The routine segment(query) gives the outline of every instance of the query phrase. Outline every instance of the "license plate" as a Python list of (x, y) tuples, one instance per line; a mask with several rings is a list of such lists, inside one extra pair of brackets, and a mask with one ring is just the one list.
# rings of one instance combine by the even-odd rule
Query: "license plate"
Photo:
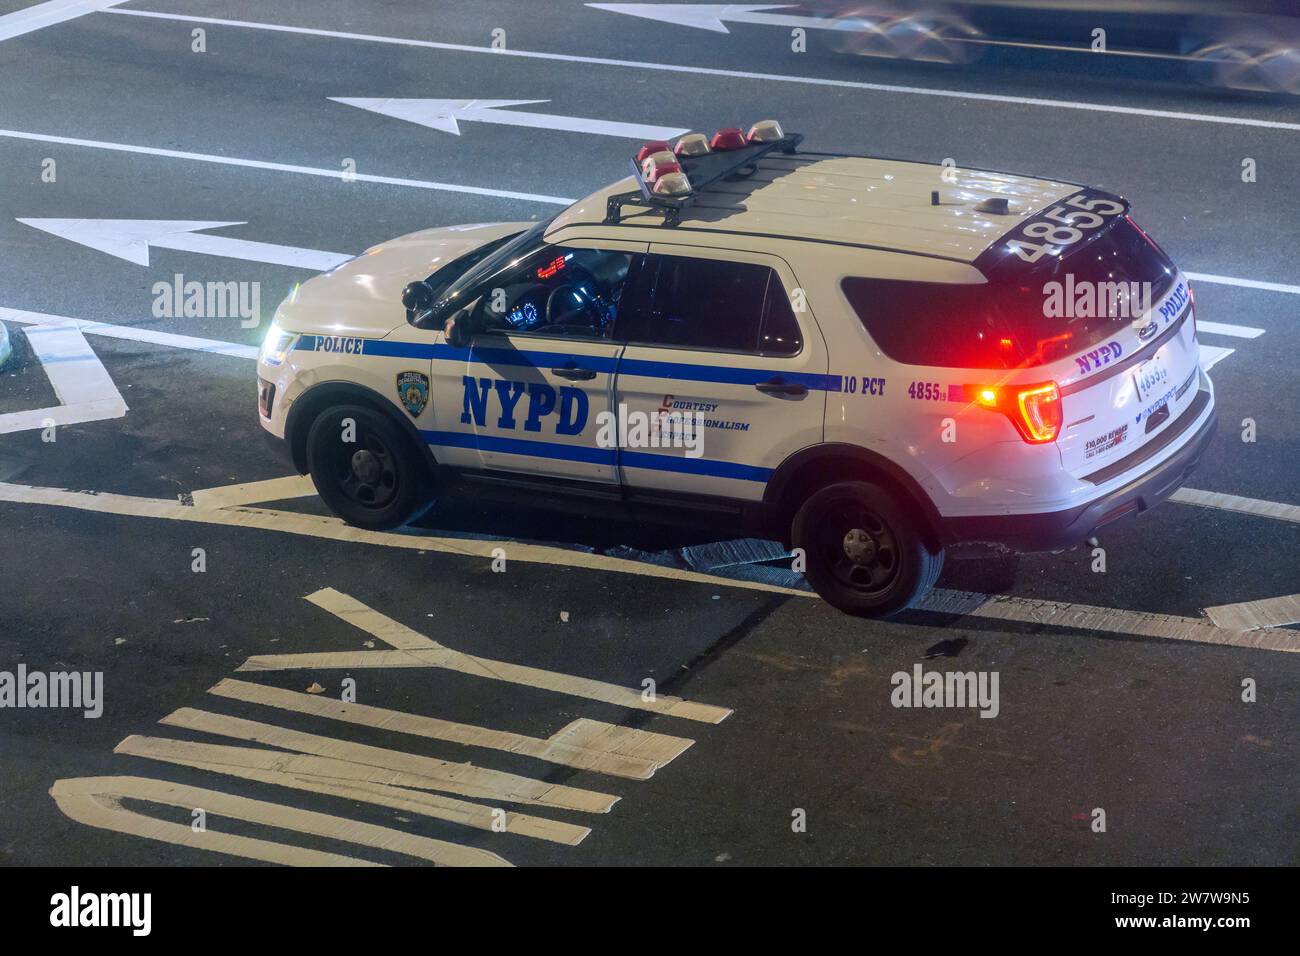
[(1168, 387), (1170, 379), (1169, 372), (1165, 365), (1163, 352), (1158, 352), (1153, 358), (1139, 364), (1134, 374), (1134, 379), (1139, 400), (1145, 402), (1163, 393)]

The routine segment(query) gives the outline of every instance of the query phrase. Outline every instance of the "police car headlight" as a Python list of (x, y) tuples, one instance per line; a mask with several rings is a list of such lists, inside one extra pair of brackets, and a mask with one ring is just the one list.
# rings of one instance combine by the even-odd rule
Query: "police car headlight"
[(270, 327), (261, 348), (260, 359), (270, 364), (276, 365), (281, 364), (300, 336), (298, 333), (285, 332), (273, 323)]

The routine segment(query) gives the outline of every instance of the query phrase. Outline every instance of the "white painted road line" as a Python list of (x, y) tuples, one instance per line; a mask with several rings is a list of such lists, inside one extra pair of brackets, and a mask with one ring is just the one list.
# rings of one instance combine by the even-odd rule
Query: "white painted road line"
[(177, 334), (123, 325), (119, 325), (31, 311), (0, 307), (0, 319), (27, 325), (44, 326), (72, 326), (84, 335), (95, 335), (189, 350), (256, 360), (258, 355), (258, 347)]
[(978, 593), (935, 589), (916, 609), (964, 616), (1192, 642), (1288, 652), (1300, 652), (1300, 633), (1285, 631), (1260, 631), (1244, 632), (1222, 628), (1209, 621), (1178, 616), (1004, 596), (991, 596)]
[(695, 742), (690, 739), (626, 728), (597, 721), (577, 721), (566, 726), (548, 740), (369, 705), (365, 705), (233, 679), (224, 679), (208, 691), (216, 696), (389, 731), (518, 754), (561, 765), (632, 779), (649, 779), (655, 771), (675, 759)]
[(1196, 329), (1198, 333), (1205, 333), (1225, 335), (1235, 337), (1249, 339), (1257, 338), (1265, 333), (1265, 330), (1257, 328), (1223, 323), (1196, 320)]
[[(602, 681), (475, 656), (447, 647), (332, 588), (326, 588), (307, 596), (307, 600), (395, 648), (419, 666), (432, 666), (494, 680), (499, 680), (635, 709), (714, 724), (719, 723), (732, 713), (729, 709), (664, 695), (644, 695), (641, 691)], [(273, 655), (250, 657), (238, 670), (282, 669), (283, 657), (299, 659), (306, 656), (327, 660), (338, 655), (321, 654), (317, 655)], [(384, 652), (359, 652), (364, 655)]]
[(460, 122), (472, 122), (627, 138), (645, 141), (667, 140), (685, 134), (689, 129), (602, 120), (506, 109), (511, 106), (542, 104), (550, 100), (431, 99), (427, 98), (364, 98), (328, 97), (332, 101), (455, 135), (461, 135)]
[(190, 495), (194, 507), (215, 509), (298, 498), (317, 494), (310, 475), (293, 475), (284, 477), (197, 490)]
[(106, 493), (78, 492), (0, 482), (0, 501), (70, 508), (100, 513), (258, 529), (338, 541), (443, 553), (492, 561), (495, 548), (506, 548), (509, 560), (638, 575), (722, 587), (756, 590), (807, 598), (816, 596), (812, 592), (710, 575), (570, 549), (508, 541), (439, 537), (414, 533), (374, 532), (350, 526), (336, 518), (254, 508), (197, 508), (174, 501)]
[[(73, 320), (26, 329), (27, 341), (33, 354), (41, 364), (61, 405), (0, 415), (0, 434), (40, 429), (50, 425), (71, 425), (123, 417), (129, 410), (114, 382)], [(0, 317), (9, 318), (0, 309)]]
[(437, 865), (462, 866), (511, 866), (496, 853), (326, 814), (155, 779), (123, 776), (62, 779), (55, 782), (49, 792), (64, 815), (85, 825), (177, 845), (289, 866), (380, 866), (371, 861), (207, 829), (195, 831), (190, 824), (156, 819), (122, 806), (123, 799), (177, 807), (190, 814), (197, 807), (209, 814), (327, 838), (422, 859)]
[(137, 756), (279, 786), (360, 801), (443, 820), (490, 832), (505, 832), (575, 846), (591, 833), (590, 828), (518, 813), (414, 789), (393, 786), (373, 780), (375, 768), (327, 758), (286, 754), (282, 751), (202, 743), (133, 735), (118, 744), (113, 753)]
[(1229, 511), (1291, 522), (1300, 524), (1300, 506), (1262, 500), (1239, 496), (1193, 489), (1184, 487), (1176, 491), (1168, 500), (1184, 504)]
[(1200, 364), (1205, 371), (1209, 371), (1220, 362), (1235, 352), (1235, 349), (1209, 345), (1202, 343), (1200, 347)]
[(1300, 123), (1211, 114), (1139, 108), (1127, 105), (1114, 105), (896, 85), (724, 69), (695, 65), (669, 64), (513, 49), (505, 49), (281, 25), (262, 22), (225, 19), (116, 8), (106, 13), (321, 37), (398, 45), (430, 49), (593, 65), (621, 67), (699, 76), (714, 76), (825, 87), (948, 98), (1139, 117), (1210, 123), (1253, 128), (1300, 131)]
[(1300, 623), (1300, 594), (1291, 595), (1205, 608), (1208, 617), (1221, 627), (1242, 630), (1254, 630), (1262, 628), (1279, 627)]
[[(321, 168), (203, 153), (185, 151), (4, 129), (0, 129), (0, 138), (6, 138), (192, 161), (270, 171), (307, 175), (337, 180), (343, 180), (343, 168)], [(355, 172), (348, 174), (351, 179), (360, 182), (519, 200), (566, 206), (575, 202), (569, 198), (440, 182), (377, 175)]]
[(1238, 278), (1214, 274), (1207, 274), (1192, 272), (1184, 272), (1185, 277), (1200, 282), (1229, 285), (1238, 287), (1291, 294), (1300, 294), (1300, 285), (1263, 281)]
[(142, 266), (150, 265), (150, 246), (161, 248), (320, 271), (327, 271), (350, 259), (353, 255), (218, 236), (195, 234), (200, 230), (241, 225), (245, 222), (172, 221), (121, 219), (57, 219), (17, 218), (20, 223)]
[(327, 737), (235, 717), (188, 708), (180, 708), (158, 721), (166, 725), (263, 744), (267, 746), (398, 772), (401, 777), (382, 781), (394, 785), (446, 792), (483, 800), (504, 801), (593, 813), (607, 813), (619, 797), (548, 782), (515, 774)]
[(0, 16), (0, 42), (80, 17), (89, 13), (105, 10), (126, 0), (49, 0)]

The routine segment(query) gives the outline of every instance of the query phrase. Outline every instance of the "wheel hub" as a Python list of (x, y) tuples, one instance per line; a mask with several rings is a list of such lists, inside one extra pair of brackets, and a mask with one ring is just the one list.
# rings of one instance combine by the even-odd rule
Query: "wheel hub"
[(375, 484), (381, 476), (382, 472), (381, 463), (371, 451), (363, 449), (354, 453), (351, 459), (351, 469), (355, 477), (361, 482), (367, 484)]
[(853, 528), (845, 534), (842, 544), (844, 553), (848, 559), (856, 564), (867, 564), (875, 559), (877, 551), (877, 542), (869, 533), (860, 528)]

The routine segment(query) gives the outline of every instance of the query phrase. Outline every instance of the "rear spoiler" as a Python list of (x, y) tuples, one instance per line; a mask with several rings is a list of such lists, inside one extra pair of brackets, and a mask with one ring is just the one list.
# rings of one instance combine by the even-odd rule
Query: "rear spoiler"
[(992, 243), (974, 260), (973, 265), (988, 277), (1034, 271), (1086, 247), (1128, 216), (1131, 206), (1123, 197), (1090, 187), (1082, 187), (1073, 193), (1034, 212)]

